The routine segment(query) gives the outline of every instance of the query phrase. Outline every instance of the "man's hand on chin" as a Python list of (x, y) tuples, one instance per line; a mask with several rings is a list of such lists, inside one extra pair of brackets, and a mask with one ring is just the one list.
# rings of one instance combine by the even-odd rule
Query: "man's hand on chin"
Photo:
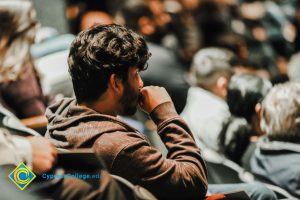
[(164, 87), (152, 86), (146, 86), (148, 87), (144, 87), (139, 91), (141, 92), (139, 100), (139, 105), (141, 109), (142, 110), (146, 113), (148, 114), (152, 112), (154, 108), (155, 108), (160, 105), (167, 102), (172, 102), (171, 98), (168, 93)]

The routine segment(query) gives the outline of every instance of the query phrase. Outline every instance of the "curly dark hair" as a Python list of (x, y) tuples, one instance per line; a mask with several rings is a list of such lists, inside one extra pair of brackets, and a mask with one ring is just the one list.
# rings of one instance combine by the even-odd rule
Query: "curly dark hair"
[(69, 69), (73, 84), (74, 91), (78, 102), (89, 102), (97, 100), (107, 89), (110, 75), (114, 73), (124, 82), (128, 80), (128, 71), (129, 67), (138, 67), (139, 70), (145, 70), (147, 66), (147, 61), (151, 55), (148, 51), (148, 48), (145, 41), (142, 36), (139, 35), (131, 30), (116, 24), (112, 24), (108, 25), (97, 25), (90, 28), (79, 33), (71, 45), (68, 61)]

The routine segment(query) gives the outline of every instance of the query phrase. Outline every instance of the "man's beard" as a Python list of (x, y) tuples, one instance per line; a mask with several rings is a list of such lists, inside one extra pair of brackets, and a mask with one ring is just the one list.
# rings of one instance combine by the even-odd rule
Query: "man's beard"
[(124, 91), (123, 95), (120, 100), (120, 103), (122, 107), (122, 112), (120, 113), (121, 115), (130, 116), (134, 115), (136, 113), (138, 104), (138, 100), (140, 93), (135, 91), (134, 88), (129, 85), (127, 81), (125, 84), (124, 82)]

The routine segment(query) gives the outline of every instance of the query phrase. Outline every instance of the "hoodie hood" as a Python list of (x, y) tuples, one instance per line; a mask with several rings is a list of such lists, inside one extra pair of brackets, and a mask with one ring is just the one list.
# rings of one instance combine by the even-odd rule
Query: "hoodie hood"
[(265, 137), (263, 137), (258, 140), (257, 147), (252, 155), (250, 163), (252, 173), (253, 173), (260, 178), (263, 178), (263, 180), (267, 180), (271, 183), (279, 186), (291, 193), (293, 195), (300, 197), (300, 190), (299, 186), (300, 176), (300, 167), (299, 169), (300, 161), (300, 145), (292, 143), (276, 141), (270, 141)]
[(298, 144), (286, 142), (276, 141), (271, 141), (266, 137), (261, 137), (257, 143), (257, 147), (258, 147), (262, 154), (266, 154), (270, 153), (272, 154), (276, 153), (277, 154), (289, 152), (300, 153), (300, 145)]
[(128, 131), (138, 132), (137, 130), (129, 125), (121, 119), (117, 117), (102, 114), (95, 111), (86, 107), (78, 105), (74, 98), (65, 98), (58, 101), (54, 104), (48, 107), (46, 111), (46, 116), (48, 120), (48, 124), (47, 128), (46, 137), (50, 139), (57, 146), (55, 147), (65, 148), (92, 147), (93, 141), (105, 133), (110, 133)]

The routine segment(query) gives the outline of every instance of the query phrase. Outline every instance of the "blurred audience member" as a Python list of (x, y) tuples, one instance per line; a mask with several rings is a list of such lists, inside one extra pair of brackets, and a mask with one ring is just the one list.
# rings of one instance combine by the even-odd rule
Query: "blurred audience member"
[(233, 53), (225, 49), (217, 48), (206, 48), (197, 52), (194, 57), (190, 71), (189, 77), (188, 77), (192, 86), (188, 92), (187, 103), (181, 115), (186, 121), (193, 133), (197, 144), (202, 150), (207, 148), (218, 152), (220, 151), (219, 140), (219, 136), (224, 122), (227, 121), (231, 114), (230, 114), (228, 106), (226, 103), (227, 90), (230, 79), (233, 74), (233, 64), (235, 57)]
[(116, 8), (120, 2), (114, 2), (117, 0), (111, 0), (107, 1), (107, 0), (99, 2), (98, 0), (87, 0), (89, 1), (83, 0), (65, 0), (66, 4), (65, 11), (65, 15), (69, 23), (69, 29), (71, 33), (76, 35), (80, 32), (81, 28), (81, 22), (82, 18), (87, 12), (100, 11), (106, 12), (111, 9), (108, 5), (112, 3)]
[(195, 16), (196, 12), (196, 8), (198, 8), (199, 0), (181, 0), (179, 1), (169, 0), (164, 1), (165, 7), (166, 12), (170, 14), (171, 17), (170, 28), (172, 32), (175, 37), (173, 46), (170, 46), (176, 53), (180, 59), (184, 64), (187, 69), (190, 65), (191, 60), (194, 54), (202, 47), (203, 43), (202, 33), (198, 26), (197, 21)]
[[(295, 28), (285, 13), (280, 8), (278, 4), (272, 1), (246, 1), (241, 4), (240, 11), (243, 22), (245, 26), (245, 30), (244, 35), (247, 40), (250, 54), (249, 62), (262, 68), (268, 70), (274, 80), (273, 82), (276, 83), (286, 80), (286, 72), (283, 59), (288, 59), (293, 50), (292, 42), (295, 40)], [(260, 60), (255, 61), (257, 57)]]
[(203, 45), (204, 47), (215, 46), (214, 42), (216, 41), (218, 37), (229, 32), (231, 32), (231, 23), (233, 15), (232, 16), (230, 12), (230, 8), (229, 4), (224, 4), (220, 1), (210, 0), (201, 0), (198, 7), (196, 11), (196, 18), (198, 23), (198, 27), (199, 27), (203, 35)]
[(237, 56), (239, 60), (238, 65), (234, 67), (235, 74), (240, 74), (247, 73), (256, 75), (263, 78), (268, 79), (270, 78), (270, 75), (268, 71), (262, 67), (264, 65), (261, 58), (255, 63), (252, 61), (252, 53), (250, 57), (249, 54), (249, 50), (247, 42), (243, 36), (235, 33), (225, 33), (227, 34), (222, 34), (215, 42), (215, 46), (225, 48), (230, 50)]
[(227, 34), (223, 34), (216, 39), (215, 41), (215, 45), (219, 47), (225, 48), (231, 50), (238, 58), (239, 59), (243, 61), (247, 60), (247, 59), (249, 55), (247, 44), (245, 40), (241, 35), (234, 33), (225, 33)]
[(119, 8), (118, 12), (116, 14), (116, 19), (122, 20), (116, 22), (118, 23), (125, 24), (129, 28), (138, 32), (144, 35), (147, 41), (160, 45), (161, 45), (162, 40), (168, 33), (168, 25), (170, 22), (170, 17), (166, 17), (167, 13), (165, 11), (162, 3), (158, 0), (151, 1), (137, 0), (125, 0)]
[(260, 103), (271, 88), (272, 86), (270, 81), (266, 80), (254, 75), (248, 74), (239, 74), (241, 75), (236, 75), (231, 78), (229, 85), (228, 91), (227, 100), (229, 107), (231, 113), (236, 116), (245, 118), (250, 125), (253, 129), (253, 134), (259, 136), (263, 134), (260, 128), (259, 123), (259, 112), (261, 108), (261, 104)]
[(43, 94), (39, 81), (39, 78), (35, 70), (34, 65), (30, 51), (30, 48), (34, 41), (37, 25), (35, 18), (35, 12), (30, 1), (10, 0), (0, 1), (0, 21), (1, 19), (0, 28), (1, 26), (0, 40), (0, 100), (3, 105), (14, 113), (20, 118), (30, 117), (44, 114), (46, 104), (47, 100)]
[(300, 168), (298, 167), (300, 164), (300, 111), (300, 83), (296, 82), (290, 82), (274, 86), (262, 102), (261, 121), (261, 128), (266, 133), (266, 137), (261, 138), (257, 143), (257, 147), (251, 159), (251, 169), (254, 174), (261, 178), (279, 186), (285, 189), (293, 195), (300, 198)]
[[(263, 133), (260, 128), (259, 123), (260, 118), (259, 114), (261, 106), (260, 103), (264, 97), (271, 88), (271, 83), (267, 80), (254, 75), (248, 74), (242, 74), (238, 75), (234, 75), (231, 79), (228, 88), (227, 101), (230, 111), (233, 116), (229, 120), (228, 122), (224, 124), (220, 140), (220, 144), (224, 149), (224, 154), (230, 159), (240, 164), (243, 155), (248, 147), (249, 143), (256, 141), (257, 137), (263, 135)], [(247, 122), (242, 122), (243, 118)]]

